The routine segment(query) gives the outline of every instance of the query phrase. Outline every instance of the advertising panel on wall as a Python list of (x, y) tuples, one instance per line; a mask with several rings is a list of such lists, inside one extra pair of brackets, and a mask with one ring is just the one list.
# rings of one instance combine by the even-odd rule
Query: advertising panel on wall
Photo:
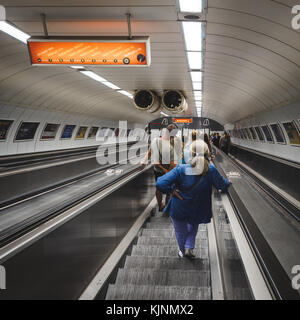
[(266, 124), (265, 126), (261, 126), (262, 129), (265, 135), (267, 141), (269, 142), (273, 142), (273, 138), (269, 128)]
[(285, 140), (282, 130), (278, 124), (270, 124), (272, 130), (276, 139), (277, 143), (280, 143), (285, 144)]
[(80, 126), (78, 130), (76, 135), (76, 139), (84, 139), (85, 135), (87, 131), (87, 128), (89, 127), (84, 126)]
[(98, 131), (97, 138), (104, 138), (106, 135), (106, 133), (108, 129), (108, 127), (103, 127)]
[(91, 37), (66, 37), (48, 37), (47, 39), (35, 37), (31, 37), (28, 41), (28, 48), (32, 65), (90, 65), (113, 66), (149, 66), (151, 58), (150, 53), (150, 42), (149, 37), (135, 37), (130, 40), (124, 37), (103, 37), (99, 38)]
[(35, 122), (22, 122), (21, 125), (20, 125), (15, 138), (15, 141), (26, 141), (33, 140), (37, 129), (39, 125), (39, 123)]
[(65, 126), (61, 135), (61, 139), (70, 139), (72, 136), (73, 132), (75, 128), (75, 125), (65, 125)]
[(88, 134), (88, 139), (90, 139), (95, 138), (98, 131), (99, 127), (91, 127)]
[(4, 141), (7, 139), (9, 128), (10, 130), (11, 125), (13, 122), (13, 120), (4, 120), (0, 119), (0, 141)]
[(115, 132), (115, 136), (118, 137), (119, 135), (119, 128), (116, 128)]
[(60, 125), (58, 124), (47, 123), (41, 135), (41, 140), (51, 140), (55, 139), (56, 134)]
[(287, 134), (291, 145), (300, 145), (300, 140), (299, 133), (296, 126), (294, 122), (285, 122), (287, 123), (283, 123), (283, 125)]

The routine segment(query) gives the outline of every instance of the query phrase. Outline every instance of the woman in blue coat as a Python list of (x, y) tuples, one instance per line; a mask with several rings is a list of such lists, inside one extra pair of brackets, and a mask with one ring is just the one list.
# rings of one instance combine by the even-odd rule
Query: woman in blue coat
[(212, 186), (219, 190), (225, 191), (232, 182), (223, 178), (214, 165), (209, 163), (205, 157), (209, 152), (208, 147), (205, 142), (201, 140), (197, 140), (192, 143), (190, 147), (190, 163), (178, 165), (172, 170), (166, 174), (158, 178), (156, 186), (163, 194), (174, 194), (163, 211), (169, 213), (173, 223), (177, 240), (179, 247), (179, 256), (194, 257), (193, 251), (199, 223), (210, 223), (212, 216), (212, 207), (211, 202)]

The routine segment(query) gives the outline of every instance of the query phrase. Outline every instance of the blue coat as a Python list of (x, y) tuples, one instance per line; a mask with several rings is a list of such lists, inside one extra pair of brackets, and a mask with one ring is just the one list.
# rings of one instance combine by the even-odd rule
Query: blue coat
[[(172, 197), (165, 208), (164, 211), (169, 213), (172, 218), (189, 222), (189, 223), (194, 224), (209, 223), (211, 219), (212, 215), (211, 194), (212, 196), (212, 186), (225, 192), (230, 184), (228, 180), (224, 179), (213, 164), (210, 164), (208, 172), (202, 179), (199, 185), (195, 188), (187, 193), (179, 192), (179, 193), (185, 200), (181, 200), (175, 196)], [(175, 168), (166, 174), (158, 178), (156, 185), (158, 190), (165, 194), (170, 194), (176, 189), (183, 190), (187, 190), (199, 180), (199, 175), (189, 175), (185, 173), (191, 172), (191, 164), (182, 164), (175, 167)]]

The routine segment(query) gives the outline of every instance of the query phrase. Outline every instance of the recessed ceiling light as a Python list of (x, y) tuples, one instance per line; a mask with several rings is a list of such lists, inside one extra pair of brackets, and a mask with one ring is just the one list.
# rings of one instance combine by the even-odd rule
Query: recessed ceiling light
[(179, 7), (181, 12), (202, 12), (202, 0), (179, 0)]
[(189, 51), (201, 51), (202, 49), (202, 24), (201, 22), (197, 22), (183, 21), (182, 23), (183, 27), (183, 31), (185, 40), (186, 48)]
[(116, 90), (121, 89), (119, 87), (110, 82), (106, 81), (100, 83), (102, 83), (102, 84), (112, 89)]
[(195, 82), (202, 82), (202, 76), (204, 74), (200, 71), (192, 71), (191, 73), (190, 71), (192, 81)]
[(81, 71), (79, 72), (87, 76), (96, 81), (101, 82), (107, 82), (107, 80), (102, 77), (91, 71), (83, 70), (85, 71)]
[(193, 85), (193, 89), (196, 90), (202, 90), (202, 82), (193, 82), (192, 85)]
[(187, 51), (187, 56), (190, 70), (191, 69), (202, 69), (202, 52)]
[(199, 100), (200, 99), (202, 99), (202, 91), (194, 91), (194, 97)]
[(124, 90), (119, 90), (116, 92), (118, 92), (126, 96), (127, 96), (132, 99), (133, 97), (133, 95), (128, 92)]
[(27, 41), (31, 36), (22, 31), (14, 26), (5, 21), (0, 21), (0, 31), (2, 31), (15, 38), (26, 44), (27, 44)]

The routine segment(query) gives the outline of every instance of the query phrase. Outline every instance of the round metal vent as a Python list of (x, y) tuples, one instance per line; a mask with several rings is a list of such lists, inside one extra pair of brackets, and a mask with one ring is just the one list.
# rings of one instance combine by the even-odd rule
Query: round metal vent
[(156, 112), (161, 108), (159, 99), (157, 95), (153, 92), (150, 90), (139, 90), (135, 92), (133, 101), (136, 108), (140, 110), (147, 111), (151, 112), (152, 113)]
[(179, 113), (184, 112), (187, 108), (187, 104), (184, 96), (180, 91), (176, 90), (169, 90), (164, 93), (162, 99), (162, 104), (165, 109), (174, 113)]

